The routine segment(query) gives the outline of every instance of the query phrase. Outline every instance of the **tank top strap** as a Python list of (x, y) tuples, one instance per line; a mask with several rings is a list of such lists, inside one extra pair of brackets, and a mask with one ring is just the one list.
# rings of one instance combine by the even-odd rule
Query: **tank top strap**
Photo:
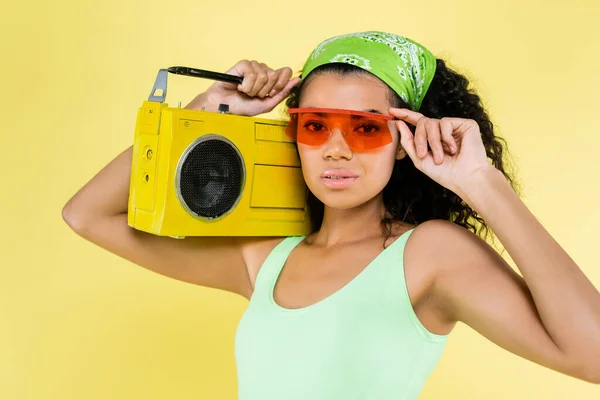
[(266, 258), (258, 272), (256, 277), (253, 298), (264, 298), (268, 295), (274, 280), (277, 278), (287, 259), (292, 250), (306, 237), (304, 236), (291, 236), (285, 238), (275, 246)]
[(390, 304), (393, 304), (393, 308), (397, 310), (397, 315), (405, 319), (409, 326), (411, 326), (414, 333), (427, 341), (436, 343), (445, 342), (449, 335), (437, 335), (427, 330), (421, 323), (414, 311), (411, 300), (409, 295), (405, 272), (405, 259), (404, 255), (407, 242), (410, 236), (414, 231), (415, 227), (402, 235), (396, 241), (401, 241), (395, 248), (393, 256), (396, 262), (392, 264), (387, 277), (385, 292), (385, 297)]

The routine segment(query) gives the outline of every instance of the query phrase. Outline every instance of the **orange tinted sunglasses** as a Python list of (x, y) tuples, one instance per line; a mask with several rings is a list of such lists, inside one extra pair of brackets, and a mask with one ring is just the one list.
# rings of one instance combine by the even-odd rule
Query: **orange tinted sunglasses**
[(392, 142), (392, 136), (386, 121), (393, 120), (392, 116), (380, 114), (350, 110), (325, 108), (292, 108), (288, 110), (290, 118), (286, 128), (286, 135), (299, 143), (314, 146), (320, 146), (326, 142), (335, 128), (339, 128), (346, 142), (352, 151), (365, 152), (379, 148)]

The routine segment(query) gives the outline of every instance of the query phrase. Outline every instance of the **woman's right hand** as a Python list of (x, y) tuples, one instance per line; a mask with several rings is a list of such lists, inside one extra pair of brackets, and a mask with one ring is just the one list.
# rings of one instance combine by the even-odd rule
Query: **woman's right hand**
[(204, 107), (205, 111), (217, 112), (219, 104), (228, 104), (230, 114), (252, 116), (269, 112), (288, 96), (293, 87), (299, 83), (301, 79), (297, 77), (291, 80), (292, 70), (288, 67), (273, 70), (265, 64), (255, 61), (241, 60), (225, 73), (243, 77), (243, 82), (239, 84), (217, 81), (205, 92), (200, 94), (189, 104), (184, 108), (198, 110)]

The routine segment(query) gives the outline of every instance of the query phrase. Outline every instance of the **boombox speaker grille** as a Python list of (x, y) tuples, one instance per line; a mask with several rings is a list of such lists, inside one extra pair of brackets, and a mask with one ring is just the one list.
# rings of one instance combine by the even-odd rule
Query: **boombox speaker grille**
[(244, 181), (244, 167), (241, 155), (232, 143), (219, 136), (210, 135), (208, 138), (204, 136), (194, 143), (190, 147), (183, 155), (178, 170), (178, 194), (185, 208), (197, 216), (209, 219), (218, 218), (230, 212), (236, 205), (242, 193)]

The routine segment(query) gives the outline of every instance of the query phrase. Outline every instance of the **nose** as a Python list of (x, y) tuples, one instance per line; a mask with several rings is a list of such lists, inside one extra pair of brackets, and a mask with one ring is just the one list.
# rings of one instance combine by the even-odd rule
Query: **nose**
[(326, 143), (324, 145), (324, 151), (323, 155), (325, 159), (329, 158), (336, 159), (336, 160), (341, 158), (352, 159), (352, 152), (347, 143), (341, 130), (336, 127), (331, 132)]

